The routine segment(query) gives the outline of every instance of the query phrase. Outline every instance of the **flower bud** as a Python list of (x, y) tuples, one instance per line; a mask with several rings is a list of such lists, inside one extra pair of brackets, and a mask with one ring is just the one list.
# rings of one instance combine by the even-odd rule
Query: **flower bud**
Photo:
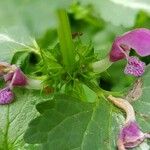
[(5, 62), (0, 62), (0, 76), (2, 76), (8, 72), (9, 72), (10, 66), (11, 65)]

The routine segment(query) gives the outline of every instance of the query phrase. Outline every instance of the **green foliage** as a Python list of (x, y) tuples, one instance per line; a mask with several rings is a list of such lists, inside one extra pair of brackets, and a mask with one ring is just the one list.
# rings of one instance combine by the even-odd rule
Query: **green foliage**
[(150, 73), (149, 68), (148, 66), (147, 71), (143, 77), (142, 78), (143, 83), (142, 90), (142, 95), (138, 100), (133, 103), (133, 105), (135, 109), (135, 110), (137, 113), (137, 117), (140, 123), (144, 130), (145, 131), (149, 131), (150, 129), (150, 115), (149, 108), (150, 104), (149, 97), (149, 90), (150, 86), (149, 88), (150, 83), (149, 81)]
[(111, 147), (114, 143), (113, 144), (110, 134), (111, 129), (112, 131), (112, 113), (111, 115), (112, 107), (104, 98), (100, 98), (97, 102), (93, 104), (89, 104), (73, 98), (66, 96), (60, 95), (53, 98), (53, 100), (38, 104), (36, 109), (42, 114), (35, 119), (29, 124), (29, 128), (26, 133), (24, 137), (26, 142), (31, 143), (42, 143), (42, 149), (53, 149), (57, 150), (62, 149), (67, 150), (71, 149), (75, 149), (92, 150), (90, 149), (96, 150), (101, 147), (105, 147), (107, 149), (111, 149)]
[[(124, 122), (124, 114), (117, 108), (111, 105), (106, 99), (109, 94), (121, 96), (126, 94), (126, 92), (135, 80), (135, 78), (126, 75), (122, 72), (126, 62), (122, 61), (113, 64), (107, 71), (100, 74), (95, 73), (90, 69), (90, 64), (107, 56), (111, 48), (114, 38), (133, 28), (141, 27), (150, 28), (149, 21), (150, 16), (149, 1), (145, 0), (141, 1), (137, 0), (133, 1), (123, 0), (77, 0), (73, 1), (67, 0), (37, 0), (28, 1), (10, 0), (0, 1), (0, 20), (1, 24), (0, 45), (0, 60), (10, 62), (19, 66), (25, 74), (29, 75), (41, 81), (43, 85), (42, 89), (44, 94), (42, 96), (40, 91), (26, 90), (22, 88), (15, 89), (16, 99), (12, 104), (4, 106), (0, 106), (0, 150), (61, 150), (69, 150), (73, 149), (80, 150), (97, 150), (99, 149), (116, 150), (116, 141), (120, 127)], [(147, 71), (143, 77), (143, 94), (138, 100), (132, 103), (136, 112), (137, 120), (144, 131), (150, 130), (149, 95), (149, 83), (150, 72), (147, 68)], [(57, 29), (57, 19), (56, 10), (65, 9), (68, 13), (71, 29), (67, 20), (67, 14), (63, 15), (59, 12), (59, 29)], [(146, 149), (146, 141), (134, 150), (148, 150), (148, 144)], [(142, 59), (149, 64), (149, 57)], [(0, 86), (4, 85), (2, 80)], [(70, 37), (72, 32), (74, 36)], [(72, 69), (66, 69), (66, 66)], [(56, 35), (58, 30), (59, 36)]]
[[(23, 34), (18, 32), (18, 29), (20, 32), (25, 31), (30, 35), (34, 36), (39, 36), (45, 32), (50, 27), (55, 27), (56, 25), (56, 19), (55, 12), (57, 8), (67, 8), (70, 4), (71, 1), (69, 0), (62, 0), (63, 6), (61, 4), (59, 0), (45, 0), (43, 3), (43, 0), (22, 1), (16, 0), (8, 0), (4, 1), (0, 1), (0, 7), (1, 13), (0, 18), (1, 26), (7, 28), (7, 29), (15, 27), (16, 28), (17, 27), (16, 36), (18, 33), (23, 35), (23, 38), (25, 35)], [(20, 37), (21, 35), (18, 36), (20, 40)], [(41, 20), (42, 18), (42, 22)]]
[(27, 127), (29, 122), (34, 118), (36, 117), (38, 113), (37, 112), (35, 108), (35, 105), (40, 102), (44, 100), (44, 98), (39, 92), (39, 91), (26, 90), (22, 88), (23, 89), (16, 89), (15, 92), (16, 95), (15, 100), (13, 103), (7, 106), (0, 105), (0, 110), (0, 149), (5, 150), (14, 150), (22, 148), (24, 145), (25, 144), (23, 138), (24, 133)]
[(114, 25), (118, 25), (116, 26), (122, 25), (126, 27), (132, 27), (134, 24), (136, 16), (138, 12), (137, 10), (129, 8), (123, 5), (125, 4), (123, 2), (122, 4), (116, 3), (112, 0), (103, 0), (99, 1), (95, 0), (83, 0), (82, 3), (86, 4), (88, 3), (93, 4), (94, 7), (99, 14), (105, 21), (113, 24)]
[[(63, 61), (63, 58), (60, 45), (59, 43), (57, 44), (52, 48), (44, 49), (40, 49), (40, 61), (37, 65), (37, 67), (35, 71), (35, 74), (42, 74), (40, 75), (44, 77), (44, 82), (45, 86), (49, 86), (54, 89), (55, 92), (61, 91), (62, 93), (66, 93), (81, 99), (85, 101), (92, 101), (96, 98), (96, 94), (85, 85), (81, 82), (82, 78), (87, 78), (87, 80), (91, 80), (95, 81), (96, 78), (97, 80), (97, 75), (93, 73), (90, 69), (89, 65), (96, 60), (97, 60), (97, 55), (94, 54), (94, 50), (91, 44), (87, 45), (84, 45), (80, 40), (76, 40), (74, 41), (75, 47), (74, 49), (75, 53), (74, 55), (75, 59), (74, 65), (71, 66), (74, 71), (70, 73), (70, 70), (66, 70), (66, 68)], [(89, 94), (85, 91), (91, 91)], [(90, 95), (89, 99), (87, 95)], [(69, 54), (68, 57), (70, 57)], [(89, 75), (91, 74), (92, 76)]]

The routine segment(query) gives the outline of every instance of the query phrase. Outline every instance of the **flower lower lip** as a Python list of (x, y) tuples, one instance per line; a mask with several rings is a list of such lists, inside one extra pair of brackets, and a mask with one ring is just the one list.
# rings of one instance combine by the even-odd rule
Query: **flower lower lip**
[(124, 71), (125, 74), (130, 74), (134, 76), (138, 77), (143, 75), (145, 71), (145, 68), (146, 64), (144, 62), (140, 61), (138, 57), (132, 57), (134, 56), (130, 57), (129, 57), (127, 61), (128, 61)]
[(5, 105), (3, 104), (8, 104), (12, 102), (14, 98), (14, 94), (9, 87), (7, 87), (5, 88), (0, 90), (0, 104)]

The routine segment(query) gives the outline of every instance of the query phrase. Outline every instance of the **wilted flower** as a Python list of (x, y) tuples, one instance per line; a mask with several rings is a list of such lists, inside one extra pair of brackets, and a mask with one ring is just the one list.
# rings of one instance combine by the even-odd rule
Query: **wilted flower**
[(12, 102), (14, 98), (14, 94), (9, 87), (5, 87), (5, 88), (0, 90), (0, 104), (4, 104), (2, 105), (7, 104), (8, 104)]
[[(118, 61), (118, 60), (126, 58), (128, 62), (128, 64), (126, 68), (125, 73), (134, 75), (135, 76), (141, 76), (144, 72), (145, 64), (135, 57), (132, 56), (131, 58), (129, 55), (129, 51), (132, 49), (134, 49), (137, 54), (141, 56), (146, 56), (150, 55), (150, 30), (143, 28), (139, 28), (126, 33), (124, 35), (117, 37), (113, 43), (112, 48), (109, 55), (110, 57), (110, 61), (113, 62)], [(138, 73), (138, 65), (140, 70)], [(138, 61), (135, 61), (136, 60)]]
[(146, 138), (150, 138), (150, 134), (148, 133), (143, 133), (140, 129), (140, 128), (137, 123), (135, 119), (135, 115), (134, 110), (130, 103), (127, 101), (123, 99), (114, 97), (110, 95), (108, 98), (112, 102), (117, 106), (122, 109), (126, 112), (126, 119), (125, 123), (120, 131), (117, 142), (118, 150), (125, 150), (127, 148), (133, 148), (139, 146)]
[(2, 76), (8, 72), (9, 72), (10, 66), (11, 65), (5, 62), (0, 62), (0, 76)]

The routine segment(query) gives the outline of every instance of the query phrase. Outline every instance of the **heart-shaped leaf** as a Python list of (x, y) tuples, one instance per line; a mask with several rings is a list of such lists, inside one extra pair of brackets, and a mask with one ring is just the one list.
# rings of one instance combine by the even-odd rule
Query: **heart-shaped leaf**
[(97, 102), (93, 104), (82, 102), (74, 98), (62, 95), (56, 96), (53, 100), (42, 103), (37, 105), (37, 109), (41, 114), (40, 116), (30, 122), (29, 127), (25, 134), (24, 138), (26, 142), (32, 144), (37, 143), (41, 143), (43, 150), (47, 149), (61, 150), (59, 149), (69, 150), (76, 149), (76, 150), (80, 149), (85, 150), (97, 150), (102, 148), (109, 149), (115, 149), (115, 143), (112, 137), (114, 137), (114, 134), (112, 134), (112, 130), (114, 130), (114, 126), (112, 129), (112, 107), (108, 101), (104, 98), (100, 98)]

